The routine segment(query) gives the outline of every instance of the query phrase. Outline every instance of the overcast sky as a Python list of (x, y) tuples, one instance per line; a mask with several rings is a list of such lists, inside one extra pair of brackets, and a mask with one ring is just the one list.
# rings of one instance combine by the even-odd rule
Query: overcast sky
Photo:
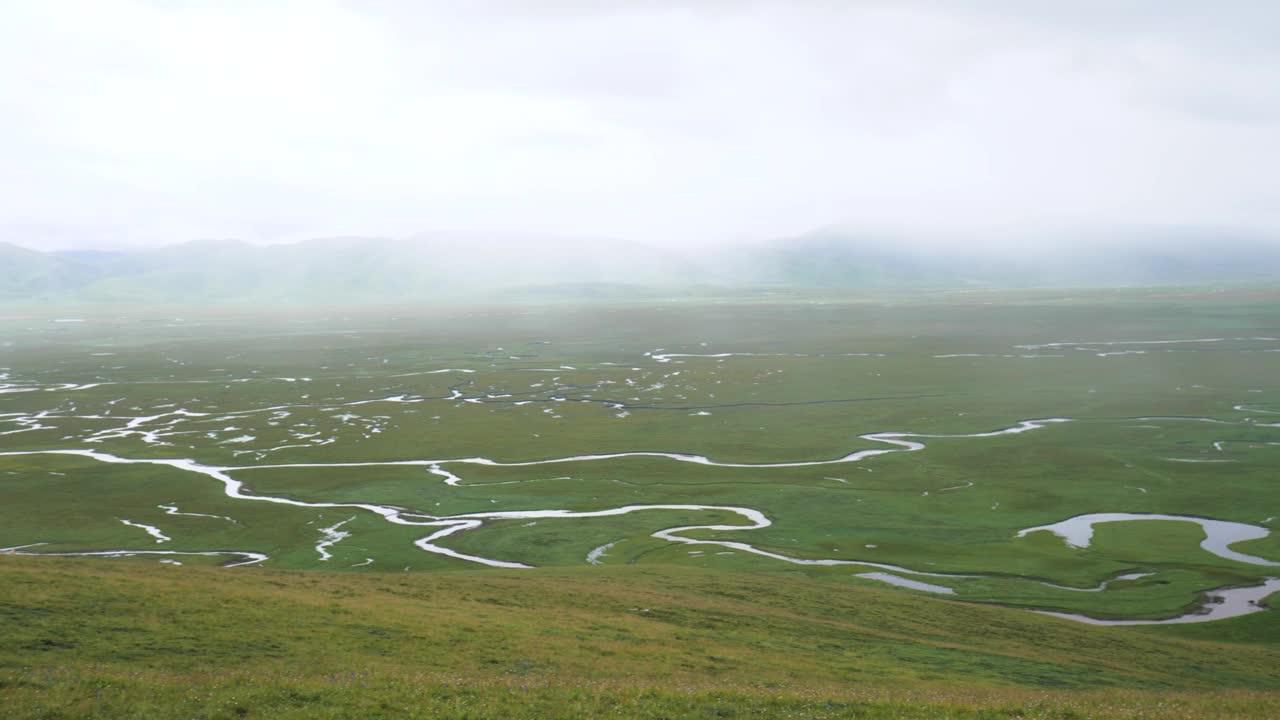
[(617, 237), (661, 246), (772, 238), (836, 224), (930, 232), (1149, 223), (1280, 231), (1280, 2), (989, 1), (985, 2), (725, 1), (284, 1), (0, 0), (0, 240), (44, 248), (170, 243), (209, 236), (271, 242), (327, 235), (405, 235), (441, 229)]

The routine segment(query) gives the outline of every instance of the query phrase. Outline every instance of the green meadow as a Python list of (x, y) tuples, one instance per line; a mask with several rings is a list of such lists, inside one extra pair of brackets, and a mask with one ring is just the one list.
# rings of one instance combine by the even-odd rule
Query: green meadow
[[(1280, 495), (1280, 291), (1265, 288), (923, 293), (869, 296), (814, 292), (522, 306), (276, 310), (9, 308), (0, 315), (0, 545), (0, 646), (0, 698), (11, 717), (924, 717), (1268, 717), (1278, 714), (1280, 624), (1272, 611), (1183, 626), (1101, 627), (1032, 613), (1046, 609), (1106, 619), (1167, 619), (1196, 611), (1212, 589), (1255, 586), (1280, 574)], [(1195, 522), (1155, 520), (1098, 523), (1086, 547), (1034, 528), (1093, 513), (1163, 514), (1227, 521), (1262, 530), (1229, 548), (1255, 560), (1230, 559), (1200, 546), (1206, 534)], [(928, 583), (934, 591), (889, 586), (872, 572)]]

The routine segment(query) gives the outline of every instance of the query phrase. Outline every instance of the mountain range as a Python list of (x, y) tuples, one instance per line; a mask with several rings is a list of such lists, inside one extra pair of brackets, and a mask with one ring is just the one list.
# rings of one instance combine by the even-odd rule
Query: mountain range
[(340, 303), (668, 296), (679, 291), (713, 292), (737, 288), (829, 288), (854, 289), (988, 287), (1033, 287), (1258, 284), (1280, 282), (1280, 242), (1269, 238), (1201, 230), (1127, 230), (1122, 233), (1087, 233), (1035, 242), (935, 242), (832, 229), (772, 242), (709, 249), (671, 250), (615, 241), (469, 234), (435, 234), (400, 240), (369, 238), (331, 238), (276, 245), (253, 245), (235, 241), (197, 241), (163, 247), (112, 251), (40, 251), (0, 242), (0, 303), (170, 303), (183, 304)]

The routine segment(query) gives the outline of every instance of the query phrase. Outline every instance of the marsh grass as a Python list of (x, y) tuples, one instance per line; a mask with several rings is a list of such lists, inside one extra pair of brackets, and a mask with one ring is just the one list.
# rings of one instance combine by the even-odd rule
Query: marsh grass
[[(236, 549), (270, 554), (266, 566), (228, 569), (188, 556), (180, 568), (145, 559), (0, 558), (0, 717), (102, 717), (1278, 717), (1280, 625), (1272, 612), (1198, 626), (1095, 629), (1002, 606), (1048, 608), (1116, 617), (1170, 617), (1194, 607), (1205, 588), (1254, 583), (1271, 570), (1206, 554), (1194, 524), (1161, 522), (1100, 525), (1089, 549), (1072, 548), (1047, 532), (1016, 539), (1017, 530), (1091, 512), (1191, 514), (1259, 525), (1275, 514), (1280, 381), (1270, 337), (1280, 337), (1280, 295), (1274, 289), (1222, 292), (1154, 289), (1121, 291), (927, 293), (889, 297), (778, 295), (654, 303), (361, 311), (301, 310), (263, 317), (199, 311), (30, 309), (0, 318), (0, 365), (14, 383), (102, 383), (89, 388), (0, 394), (0, 451), (90, 447), (132, 458), (191, 458), (207, 464), (320, 463), (489, 457), (507, 462), (647, 449), (749, 463), (826, 459), (877, 446), (864, 432), (975, 433), (1033, 418), (1068, 416), (1075, 421), (1016, 436), (929, 439), (926, 451), (880, 456), (852, 466), (721, 468), (649, 457), (523, 467), (449, 464), (464, 482), (453, 488), (420, 467), (304, 468), (235, 471), (255, 491), (307, 500), (382, 502), (437, 514), (552, 508), (595, 510), (640, 502), (757, 507), (774, 522), (764, 530), (687, 532), (690, 538), (742, 541), (791, 557), (865, 560), (979, 577), (938, 580), (958, 593), (947, 601), (854, 578), (857, 567), (801, 567), (743, 553), (702, 552), (649, 537), (663, 526), (737, 522), (722, 512), (655, 511), (591, 520), (496, 521), (443, 543), (464, 552), (540, 566), (536, 571), (495, 571), (414, 548), (423, 531), (346, 509), (299, 508), (229, 499), (210, 478), (176, 470), (45, 455), (0, 458), (0, 547), (45, 541), (44, 549)], [(1029, 359), (1019, 345), (1084, 340), (1152, 340), (1201, 337), (1238, 339), (1114, 357), (1066, 346)], [(163, 443), (103, 431), (177, 408), (208, 415), (150, 421)], [(1035, 580), (1082, 588), (1136, 570), (1155, 574), (1094, 594), (1051, 588)], [(315, 549), (321, 529), (355, 515), (326, 563)], [(1280, 533), (1235, 549), (1280, 560)], [(654, 360), (655, 349), (687, 353), (745, 352), (765, 355)], [(175, 539), (164, 546), (120, 519), (155, 525)], [(614, 541), (604, 567), (584, 566), (588, 550)], [(236, 521), (164, 514), (160, 502)], [(86, 323), (52, 324), (57, 316), (87, 316)], [(15, 422), (44, 412), (35, 430)]]

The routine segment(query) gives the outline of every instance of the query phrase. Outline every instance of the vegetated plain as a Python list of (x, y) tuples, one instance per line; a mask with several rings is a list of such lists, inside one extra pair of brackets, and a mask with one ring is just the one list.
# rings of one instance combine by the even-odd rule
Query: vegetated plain
[[(1029, 612), (1042, 608), (1104, 618), (1169, 618), (1195, 609), (1206, 589), (1255, 585), (1280, 573), (1277, 535), (1230, 545), (1262, 563), (1228, 559), (1204, 550), (1198, 524), (1155, 520), (1098, 524), (1088, 547), (1073, 547), (1051, 531), (1018, 532), (1094, 512), (1161, 513), (1274, 528), (1280, 500), (1274, 480), (1280, 443), (1280, 291), (1159, 290), (923, 293), (872, 297), (804, 292), (663, 302), (290, 311), (269, 315), (203, 310), (5, 310), (0, 337), (0, 548), (20, 548), (0, 557), (0, 657), (5, 705), (19, 717), (154, 714), (300, 716), (418, 712), (425, 716), (685, 716), (944, 717), (1000, 713), (1050, 717), (1273, 716), (1280, 677), (1274, 612), (1193, 625), (1099, 628)], [(127, 558), (21, 557), (17, 553), (149, 552)], [(871, 572), (927, 583), (935, 593), (887, 586)]]

